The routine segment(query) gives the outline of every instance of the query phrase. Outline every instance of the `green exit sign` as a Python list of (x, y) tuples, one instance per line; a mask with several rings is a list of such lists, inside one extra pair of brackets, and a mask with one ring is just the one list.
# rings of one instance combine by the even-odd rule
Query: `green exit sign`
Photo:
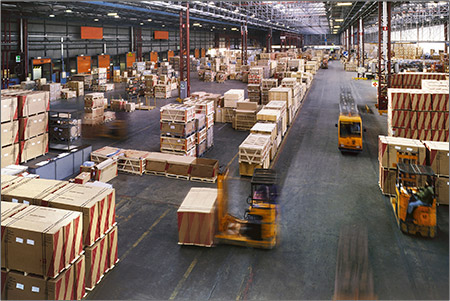
[(20, 55), (16, 55), (16, 63), (20, 63), (21, 61), (21, 56)]

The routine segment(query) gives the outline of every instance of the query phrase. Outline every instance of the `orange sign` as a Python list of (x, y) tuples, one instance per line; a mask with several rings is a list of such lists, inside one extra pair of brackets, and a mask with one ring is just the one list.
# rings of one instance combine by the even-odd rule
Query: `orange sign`
[(110, 55), (99, 55), (98, 58), (98, 67), (101, 68), (106, 68), (107, 70), (107, 77), (109, 80), (110, 76)]
[(136, 54), (131, 52), (129, 52), (128, 54), (127, 52), (126, 59), (126, 68), (128, 68), (132, 67), (134, 62), (136, 62)]
[(159, 61), (158, 60), (158, 53), (156, 52), (151, 52), (150, 55), (150, 61), (155, 62)]
[(81, 39), (103, 39), (103, 28), (99, 27), (83, 27), (82, 25), (81, 30)]
[(33, 65), (40, 65), (44, 64), (51, 63), (51, 59), (50, 58), (46, 58), (44, 59), (33, 59), (32, 61)]
[(78, 56), (77, 59), (77, 71), (79, 74), (86, 73), (90, 73), (91, 71), (91, 57), (89, 56)]
[(168, 59), (169, 59), (174, 56), (174, 52), (171, 50), (169, 50), (168, 53)]
[(194, 57), (198, 59), (199, 57), (199, 49), (195, 49), (194, 55), (196, 56)]
[(154, 31), (154, 39), (163, 39), (168, 40), (169, 38), (169, 32), (167, 31)]

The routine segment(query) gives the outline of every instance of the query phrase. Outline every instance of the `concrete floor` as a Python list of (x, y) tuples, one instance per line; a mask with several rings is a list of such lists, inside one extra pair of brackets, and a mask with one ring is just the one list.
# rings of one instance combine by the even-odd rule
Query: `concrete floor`
[[(86, 298), (91, 299), (263, 299), (273, 300), (290, 299), (329, 299), (333, 297), (338, 239), (341, 226), (349, 224), (364, 225), (368, 228), (369, 258), (373, 272), (375, 292), (379, 299), (449, 299), (449, 269), (448, 206), (441, 206), (438, 210), (439, 233), (435, 239), (426, 239), (402, 234), (397, 227), (388, 199), (381, 194), (378, 185), (377, 136), (386, 133), (386, 116), (366, 113), (362, 115), (364, 126), (367, 130), (364, 139), (364, 151), (357, 156), (343, 155), (337, 150), (337, 135), (335, 125), (338, 115), (339, 90), (341, 85), (349, 86), (358, 105), (368, 105), (375, 113), (376, 91), (368, 81), (352, 81), (353, 73), (344, 72), (340, 62), (330, 62), (328, 70), (319, 70), (302, 108), (283, 143), (280, 155), (274, 166), (280, 176), (281, 240), (273, 251), (222, 245), (212, 248), (178, 246), (176, 210), (191, 187), (215, 187), (215, 185), (176, 180), (147, 175), (141, 176), (122, 174), (110, 182), (116, 187), (117, 217), (119, 228), (119, 263)], [(243, 215), (250, 186), (248, 178), (240, 178), (236, 156), (239, 145), (249, 133), (234, 131), (229, 124), (216, 123), (214, 127), (215, 146), (205, 157), (220, 159), (220, 164), (230, 165), (230, 212), (238, 217)], [(127, 140), (119, 141), (103, 139), (89, 142), (96, 148), (107, 145), (153, 151), (159, 150), (159, 110), (130, 112), (129, 117), (130, 134)], [(224, 92), (231, 88), (245, 88), (245, 83), (229, 81), (223, 84), (192, 81), (192, 91)], [(70, 106), (82, 107), (82, 100), (68, 102)], [(174, 100), (158, 100), (158, 106)], [(67, 100), (52, 106), (67, 106)]]

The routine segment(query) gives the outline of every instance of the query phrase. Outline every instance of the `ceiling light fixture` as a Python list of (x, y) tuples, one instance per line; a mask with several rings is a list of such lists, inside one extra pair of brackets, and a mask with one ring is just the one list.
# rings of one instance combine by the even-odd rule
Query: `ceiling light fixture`
[(117, 13), (113, 12), (109, 13), (107, 13), (107, 16), (117, 16)]
[(116, 15), (115, 14), (114, 18), (120, 18), (120, 16)]
[(72, 13), (72, 10), (68, 9), (66, 9), (65, 12), (68, 13)]
[(162, 27), (165, 27), (165, 24), (162, 24)]
[(98, 22), (100, 20), (98, 19), (94, 19), (95, 22)]
[(56, 15), (53, 14), (49, 15), (50, 18), (54, 18), (55, 16)]
[(144, 25), (143, 21), (142, 23), (141, 21), (140, 25)]
[(343, 19), (336, 19), (333, 21), (338, 22), (342, 22), (345, 20)]
[(350, 6), (354, 3), (350, 2), (337, 2), (336, 5), (339, 6)]
[(152, 19), (149, 19), (146, 21), (151, 22), (152, 22)]

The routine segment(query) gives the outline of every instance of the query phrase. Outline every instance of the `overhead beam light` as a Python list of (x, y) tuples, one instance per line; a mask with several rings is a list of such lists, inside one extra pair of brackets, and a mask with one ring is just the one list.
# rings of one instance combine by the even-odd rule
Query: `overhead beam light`
[(339, 6), (350, 6), (354, 3), (350, 2), (337, 2), (336, 5)]
[(333, 21), (338, 22), (342, 22), (345, 20), (343, 19), (336, 19)]
[(56, 16), (54, 14), (50, 14), (49, 16), (50, 18), (54, 18)]
[(120, 18), (120, 16), (116, 15), (115, 14), (114, 18)]
[(340, 26), (339, 25), (335, 25), (334, 28), (340, 28)]
[(72, 13), (72, 10), (68, 9), (66, 9), (65, 12), (68, 13)]
[(152, 22), (152, 19), (149, 19), (146, 21), (151, 22)]
[(98, 22), (100, 20), (96, 18), (96, 19), (93, 20), (96, 22)]
[(140, 25), (144, 25), (143, 21), (142, 23), (141, 21)]
[(107, 16), (117, 16), (117, 13), (113, 12), (109, 13), (107, 13)]

